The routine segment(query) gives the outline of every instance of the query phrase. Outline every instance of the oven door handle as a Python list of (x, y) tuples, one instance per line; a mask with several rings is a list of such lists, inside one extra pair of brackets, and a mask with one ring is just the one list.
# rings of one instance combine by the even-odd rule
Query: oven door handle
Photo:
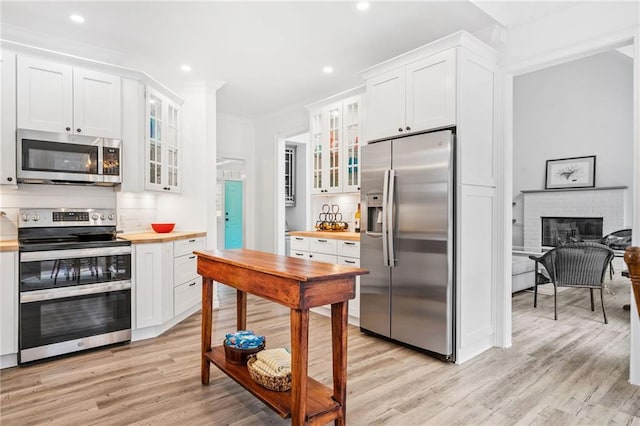
[(20, 262), (43, 261), (79, 258), (121, 255), (131, 254), (131, 246), (116, 246), (114, 247), (105, 247), (80, 249), (58, 250), (27, 252), (20, 252)]
[(27, 303), (64, 298), (87, 295), (131, 289), (131, 281), (126, 280), (124, 281), (115, 281), (102, 283), (73, 286), (50, 289), (37, 290), (20, 293), (20, 303)]

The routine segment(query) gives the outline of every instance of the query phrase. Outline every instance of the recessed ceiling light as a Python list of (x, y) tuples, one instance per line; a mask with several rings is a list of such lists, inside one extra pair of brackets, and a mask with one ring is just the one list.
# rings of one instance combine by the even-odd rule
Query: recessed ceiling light
[(330, 74), (334, 72), (333, 67), (329, 66), (324, 66), (322, 70), (325, 74)]
[(77, 23), (84, 23), (85, 21), (84, 17), (78, 14), (73, 14), (69, 16), (71, 20)]
[(363, 11), (369, 9), (370, 5), (369, 2), (361, 1), (356, 4), (356, 8), (361, 11)]
[(185, 64), (180, 67), (183, 72), (190, 72), (191, 70), (191, 66), (187, 64)]

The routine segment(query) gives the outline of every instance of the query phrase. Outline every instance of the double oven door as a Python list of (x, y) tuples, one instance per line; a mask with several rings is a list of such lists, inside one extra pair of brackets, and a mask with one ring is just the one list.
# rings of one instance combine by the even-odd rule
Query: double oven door
[(77, 249), (20, 252), (19, 363), (24, 363), (49, 357), (119, 342), (129, 341), (131, 337), (131, 246), (115, 246)]

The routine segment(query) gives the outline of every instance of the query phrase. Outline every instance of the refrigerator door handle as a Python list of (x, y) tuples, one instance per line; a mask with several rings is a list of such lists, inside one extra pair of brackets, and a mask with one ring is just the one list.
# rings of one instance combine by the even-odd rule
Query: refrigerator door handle
[(394, 221), (395, 209), (395, 183), (396, 171), (392, 169), (388, 171), (389, 175), (388, 196), (387, 219), (388, 235), (387, 233), (388, 242), (387, 244), (388, 248), (389, 267), (395, 267), (395, 251), (394, 247), (395, 225)]
[(388, 199), (389, 183), (390, 169), (384, 170), (384, 175), (383, 192), (382, 196), (383, 200), (382, 205), (382, 243), (384, 266), (390, 266), (388, 247), (388, 226), (387, 219)]

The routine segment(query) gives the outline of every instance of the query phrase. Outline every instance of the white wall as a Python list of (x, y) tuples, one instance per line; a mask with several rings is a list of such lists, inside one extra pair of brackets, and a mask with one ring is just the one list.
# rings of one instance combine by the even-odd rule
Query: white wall
[(245, 204), (244, 208), (245, 216), (245, 247), (251, 249), (256, 248), (256, 175), (255, 166), (256, 162), (255, 147), (255, 126), (253, 121), (231, 115), (219, 113), (217, 116), (217, 153), (218, 157), (241, 159), (245, 160), (244, 198)]
[(191, 231), (206, 231), (208, 235), (207, 248), (215, 247), (216, 239), (215, 195), (216, 191), (216, 119), (215, 88), (204, 86), (190, 88), (179, 91), (179, 95), (183, 98), (181, 129), (182, 129), (182, 156), (181, 161), (182, 175), (181, 194), (172, 194), (158, 193), (157, 198), (158, 221), (176, 222), (176, 230)]
[[(530, 24), (508, 29), (506, 56), (505, 60), (506, 72), (518, 74), (538, 69), (573, 58), (582, 57), (588, 52), (598, 49), (608, 50), (612, 43), (622, 43), (626, 37), (628, 41), (635, 36), (637, 44), (640, 23), (639, 2), (585, 2)], [(640, 321), (637, 316), (631, 316), (630, 382), (640, 386)], [(640, 186), (640, 160), (638, 156), (640, 149), (638, 122), (636, 116), (634, 140), (634, 187)], [(637, 196), (634, 201), (633, 228), (640, 229), (640, 204)], [(639, 106), (640, 100), (636, 86), (635, 101), (636, 113)], [(640, 84), (640, 71), (635, 67), (635, 82)], [(634, 235), (634, 245), (640, 244), (640, 237), (638, 231)], [(636, 46), (635, 53), (636, 57), (640, 53), (640, 49)], [(509, 122), (504, 126), (509, 129)]]
[(255, 124), (256, 146), (255, 152), (256, 170), (256, 209), (259, 213), (258, 221), (261, 225), (256, 228), (256, 249), (269, 252), (276, 252), (276, 230), (274, 225), (276, 221), (275, 213), (277, 193), (276, 189), (277, 177), (277, 146), (278, 136), (283, 137), (303, 133), (308, 130), (308, 112), (300, 106), (256, 120)]
[[(623, 217), (631, 218), (633, 167), (633, 59), (614, 50), (519, 76), (514, 79), (514, 104), (513, 127), (514, 134), (513, 199), (516, 203), (513, 211), (516, 222), (513, 231), (514, 245), (522, 245), (523, 197), (521, 190), (537, 190), (545, 188), (545, 168), (546, 160), (581, 156), (596, 155), (596, 187), (629, 186), (627, 210)], [(623, 225), (630, 227), (631, 222)]]

